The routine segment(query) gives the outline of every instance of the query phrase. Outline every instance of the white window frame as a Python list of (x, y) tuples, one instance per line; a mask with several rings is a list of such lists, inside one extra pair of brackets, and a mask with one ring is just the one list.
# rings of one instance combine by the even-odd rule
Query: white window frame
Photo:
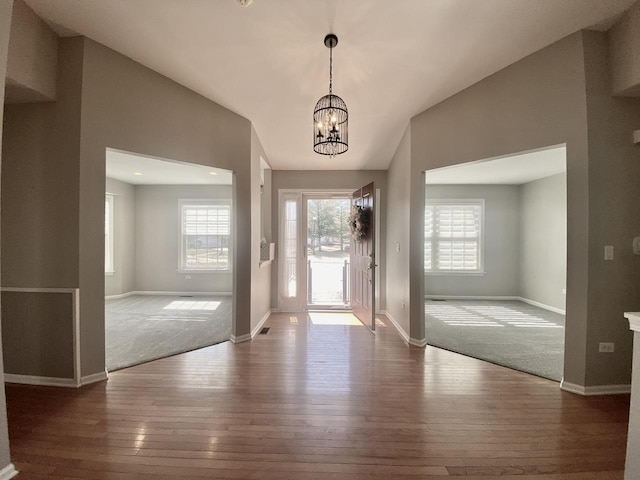
[[(426, 214), (426, 205), (460, 205), (467, 204), (480, 206), (480, 220), (479, 224), (480, 232), (478, 238), (478, 264), (477, 269), (471, 270), (442, 270), (437, 268), (437, 265), (432, 264), (432, 269), (428, 270), (423, 266), (426, 275), (457, 275), (476, 276), (485, 274), (484, 266), (485, 222), (485, 199), (437, 199), (427, 198), (425, 201), (425, 216)], [(432, 247), (432, 263), (438, 257), (435, 253), (437, 247)], [(425, 244), (426, 242), (426, 224), (425, 226)], [(434, 233), (436, 226), (434, 224)], [(435, 236), (431, 239), (437, 239)], [(432, 245), (435, 243), (432, 241)]]
[[(184, 273), (227, 273), (232, 271), (233, 249), (233, 238), (232, 234), (233, 230), (233, 211), (231, 201), (223, 199), (178, 199), (178, 218), (179, 216), (178, 229), (179, 239), (178, 266), (177, 271)], [(205, 206), (218, 207), (224, 206), (229, 208), (229, 232), (227, 244), (228, 254), (227, 268), (194, 267), (186, 265), (186, 257), (184, 227), (184, 214), (185, 208), (196, 206), (201, 207)]]
[[(114, 266), (114, 207), (115, 203), (113, 194), (106, 193), (105, 196), (105, 275), (110, 276), (115, 273)], [(108, 215), (106, 211), (108, 205)]]

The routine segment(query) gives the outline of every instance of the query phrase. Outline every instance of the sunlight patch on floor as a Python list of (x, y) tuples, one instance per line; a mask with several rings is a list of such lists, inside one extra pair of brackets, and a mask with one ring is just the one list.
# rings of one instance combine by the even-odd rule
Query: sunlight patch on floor
[(351, 326), (364, 326), (352, 313), (331, 313), (313, 312), (308, 314), (311, 321), (314, 325), (328, 325)]
[(215, 311), (219, 307), (221, 302), (217, 301), (187, 301), (177, 300), (172, 302), (163, 308), (165, 310), (196, 310)]
[(500, 327), (511, 326), (523, 328), (563, 328), (563, 325), (558, 325), (545, 319), (506, 307), (494, 306), (471, 305), (462, 307), (447, 305), (425, 305), (425, 313), (449, 325), (454, 326), (495, 327)]

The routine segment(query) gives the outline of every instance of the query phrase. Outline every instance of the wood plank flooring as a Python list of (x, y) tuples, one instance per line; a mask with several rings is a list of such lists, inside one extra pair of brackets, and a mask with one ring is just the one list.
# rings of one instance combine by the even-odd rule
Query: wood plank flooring
[(343, 317), (273, 314), (267, 323), (271, 332), (241, 345), (226, 343), (116, 372), (105, 382), (77, 390), (45, 387), (6, 386), (12, 458), (20, 473), (18, 479), (168, 480), (209, 478), (283, 480), (385, 479), (544, 480), (610, 480), (623, 478), (629, 396), (582, 397), (560, 391), (556, 383), (435, 348), (407, 348), (388, 321), (381, 319), (375, 337), (360, 325), (341, 325)]

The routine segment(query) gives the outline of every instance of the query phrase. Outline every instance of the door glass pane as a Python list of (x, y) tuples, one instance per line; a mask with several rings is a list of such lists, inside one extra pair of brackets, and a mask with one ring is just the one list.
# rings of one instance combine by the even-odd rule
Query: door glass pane
[(295, 298), (297, 294), (297, 276), (296, 272), (297, 264), (297, 204), (295, 200), (286, 200), (284, 210), (284, 264), (285, 270), (284, 274), (285, 286), (285, 296), (289, 298)]
[(326, 199), (307, 199), (307, 304), (312, 305), (347, 305), (349, 301), (349, 261), (350, 233), (348, 225), (348, 219), (351, 204), (350, 199), (330, 198)]

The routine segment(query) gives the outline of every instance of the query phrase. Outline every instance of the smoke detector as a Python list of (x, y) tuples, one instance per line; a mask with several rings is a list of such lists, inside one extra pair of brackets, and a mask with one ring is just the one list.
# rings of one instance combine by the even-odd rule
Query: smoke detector
[(253, 0), (236, 0), (238, 4), (244, 7), (246, 7), (252, 4)]

